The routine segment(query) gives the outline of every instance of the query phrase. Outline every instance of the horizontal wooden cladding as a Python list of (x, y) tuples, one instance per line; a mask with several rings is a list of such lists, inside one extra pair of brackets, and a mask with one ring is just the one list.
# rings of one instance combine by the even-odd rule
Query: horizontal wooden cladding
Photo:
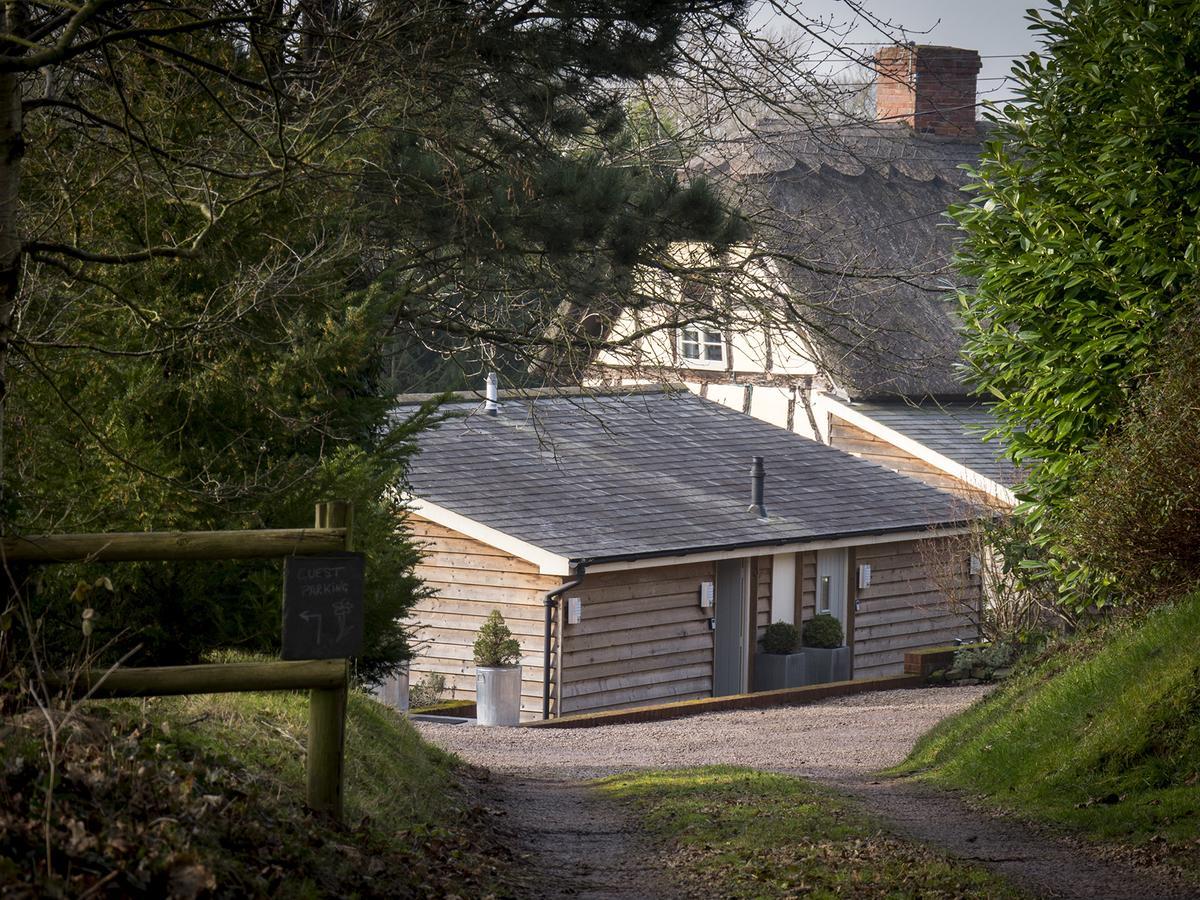
[(670, 681), (663, 681), (662, 672), (657, 670), (653, 671), (614, 675), (598, 678), (593, 678), (564, 685), (565, 696), (569, 698), (579, 698), (599, 694), (608, 694), (618, 690), (639, 687), (670, 684), (682, 681), (702, 681), (711, 689), (711, 664), (697, 663), (690, 666), (670, 668)]
[(562, 584), (562, 577), (541, 575), (536, 565), (415, 515), (407, 523), (417, 543), (422, 546), (423, 556), (415, 571), (433, 593), (416, 604), (412, 616), (416, 630), (417, 654), (410, 667), (412, 684), (427, 674), (438, 674), (446, 679), (448, 694), (456, 699), (475, 699), (475, 667), (472, 647), (480, 629), (493, 609), (499, 611), (522, 648), (522, 717), (529, 718), (541, 712), (545, 593)]
[(445, 566), (421, 562), (414, 568), (420, 578), (428, 583), (435, 583), (488, 588), (535, 590), (541, 594), (558, 587), (562, 580), (559, 576), (534, 575), (524, 572), (499, 570), (482, 566), (451, 565)]
[(771, 622), (772, 583), (773, 573), (773, 557), (764, 555), (756, 558), (751, 562), (755, 567), (756, 575), (754, 582), (756, 590), (753, 610), (754, 638), (756, 642), (762, 638), (766, 628)]
[(712, 633), (706, 630), (683, 638), (673, 637), (665, 640), (652, 636), (650, 640), (641, 643), (611, 644), (588, 651), (581, 652), (574, 650), (564, 653), (564, 670), (605, 663), (620, 663), (628, 669), (634, 664), (629, 661), (650, 656), (665, 658), (674, 653), (695, 650), (705, 650), (711, 660), (713, 644)]
[[(581, 681), (604, 678), (625, 673), (630, 669), (625, 659), (606, 662), (589, 663), (580, 661), (587, 654), (578, 654), (574, 664), (569, 668), (564, 667), (565, 679)], [(710, 665), (712, 658), (711, 640), (698, 649), (684, 650), (658, 654), (657, 658), (661, 667), (674, 670), (699, 664)]]
[(565, 713), (608, 709), (712, 693), (712, 634), (707, 624), (712, 611), (699, 606), (700, 583), (714, 580), (713, 563), (699, 563), (606, 573), (589, 577), (569, 595), (581, 598), (581, 622), (564, 626), (562, 708)]
[[(427, 584), (437, 595), (445, 598), (471, 600), (483, 605), (515, 605), (534, 606), (543, 604), (545, 591), (538, 587), (519, 588), (515, 587), (502, 587), (464, 583), (427, 580), (423, 578)], [(417, 569), (417, 576), (423, 577), (423, 570)]]
[[(973, 624), (955, 610), (927, 578), (923, 556), (916, 541), (858, 547), (856, 563), (869, 563), (872, 567), (871, 587), (858, 590), (858, 609), (855, 618), (854, 670), (856, 678), (895, 674), (902, 672), (904, 652), (914, 649), (951, 643), (956, 639), (974, 639), (977, 635)], [(978, 593), (978, 586), (966, 575), (960, 594)]]
[(905, 475), (915, 478), (933, 486), (952, 491), (969, 490), (962, 480), (894, 445), (835, 417), (831, 423), (830, 436), (831, 445), (846, 452), (872, 461)]

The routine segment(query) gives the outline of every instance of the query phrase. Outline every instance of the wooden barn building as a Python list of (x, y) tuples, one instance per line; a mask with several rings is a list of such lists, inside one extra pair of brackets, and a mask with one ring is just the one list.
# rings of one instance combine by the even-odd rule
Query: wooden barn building
[[(597, 395), (557, 391), (502, 397), (492, 412), (473, 395), (443, 407), (451, 416), (421, 437), (410, 477), (412, 514), (407, 523), (426, 554), (417, 572), (433, 591), (414, 611), (419, 645), (410, 678), (439, 672), (456, 698), (474, 698), (472, 643), (487, 614), (499, 608), (523, 649), (523, 719), (559, 715), (745, 692), (752, 686), (757, 640), (773, 619), (799, 623), (824, 610), (843, 622), (854, 678), (899, 673), (905, 650), (977, 637), (972, 621), (934, 589), (924, 570), (921, 542), (946, 540), (964, 529), (961, 499), (873, 463), (683, 391), (644, 387)], [(965, 557), (957, 601), (977, 602), (980, 587)], [(751, 508), (752, 458), (763, 458), (763, 508)]]

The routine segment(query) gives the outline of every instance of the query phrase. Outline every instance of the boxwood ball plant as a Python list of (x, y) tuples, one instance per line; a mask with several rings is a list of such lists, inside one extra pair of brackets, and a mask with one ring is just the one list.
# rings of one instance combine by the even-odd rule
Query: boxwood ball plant
[(838, 648), (842, 646), (844, 637), (842, 627), (839, 621), (831, 615), (826, 613), (821, 613), (814, 616), (804, 624), (802, 632), (804, 646), (819, 648)]
[(777, 654), (787, 654), (798, 648), (800, 637), (799, 632), (793, 624), (781, 621), (770, 624), (765, 630), (762, 642), (763, 652)]

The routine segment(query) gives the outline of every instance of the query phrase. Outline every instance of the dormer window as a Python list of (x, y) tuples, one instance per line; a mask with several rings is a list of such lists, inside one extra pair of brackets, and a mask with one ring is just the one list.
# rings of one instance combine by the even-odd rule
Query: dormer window
[(679, 333), (679, 348), (681, 357), (685, 360), (709, 364), (714, 363), (720, 363), (724, 361), (724, 340), (721, 332), (707, 329), (696, 326), (688, 326), (681, 329)]

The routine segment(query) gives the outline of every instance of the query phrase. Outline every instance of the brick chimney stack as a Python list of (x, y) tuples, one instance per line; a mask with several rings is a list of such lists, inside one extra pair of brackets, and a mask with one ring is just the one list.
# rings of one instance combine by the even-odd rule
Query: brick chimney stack
[(878, 120), (888, 122), (904, 122), (918, 132), (950, 136), (974, 134), (976, 130), (976, 106), (977, 76), (982, 64), (978, 51), (940, 46), (906, 44), (881, 48), (876, 54), (876, 115)]

